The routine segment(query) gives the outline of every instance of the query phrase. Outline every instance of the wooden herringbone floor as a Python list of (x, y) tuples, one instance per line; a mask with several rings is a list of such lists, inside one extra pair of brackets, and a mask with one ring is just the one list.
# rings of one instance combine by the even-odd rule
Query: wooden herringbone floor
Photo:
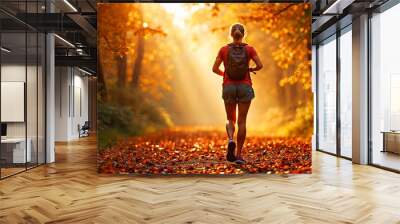
[(229, 177), (143, 177), (98, 175), (96, 171), (96, 146), (93, 137), (81, 141), (57, 145), (57, 163), (43, 166), (4, 180), (0, 182), (0, 223), (175, 223), (326, 223), (400, 223), (400, 175), (368, 166), (352, 165), (350, 161), (336, 158), (332, 156), (317, 152), (313, 154), (313, 174), (283, 176), (269, 175), (252, 175)]

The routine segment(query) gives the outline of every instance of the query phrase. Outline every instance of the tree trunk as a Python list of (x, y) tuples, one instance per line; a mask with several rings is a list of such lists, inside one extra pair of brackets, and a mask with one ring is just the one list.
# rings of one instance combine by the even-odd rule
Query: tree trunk
[(118, 77), (117, 84), (121, 87), (125, 86), (126, 80), (126, 72), (127, 56), (125, 55), (121, 56), (116, 56), (117, 63), (118, 69)]
[(132, 86), (136, 88), (139, 84), (140, 77), (142, 68), (142, 64), (144, 53), (144, 38), (143, 33), (139, 33), (138, 36), (136, 54), (136, 58), (133, 66), (133, 71)]
[(102, 68), (102, 64), (103, 63), (99, 62), (98, 69), (98, 90), (100, 94), (100, 99), (101, 101), (105, 100), (107, 96), (107, 92), (106, 85)]

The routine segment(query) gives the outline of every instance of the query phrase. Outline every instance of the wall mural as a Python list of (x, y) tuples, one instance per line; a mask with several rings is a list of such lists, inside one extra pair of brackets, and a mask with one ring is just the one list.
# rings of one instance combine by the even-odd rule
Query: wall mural
[(99, 116), (98, 139), (98, 169), (99, 173), (118, 174), (240, 174), (255, 173), (282, 174), (311, 173), (311, 137), (313, 130), (313, 103), (311, 85), (311, 5), (307, 3), (244, 3), (237, 4), (215, 3), (106, 3), (98, 5), (98, 46), (99, 51), (98, 70), (98, 112)]

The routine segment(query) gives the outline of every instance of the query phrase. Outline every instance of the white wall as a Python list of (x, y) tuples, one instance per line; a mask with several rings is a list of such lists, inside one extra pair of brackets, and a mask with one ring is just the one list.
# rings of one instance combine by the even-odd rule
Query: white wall
[(78, 124), (83, 125), (85, 121), (88, 121), (88, 77), (84, 76), (82, 76), (82, 73), (78, 71), (78, 75), (76, 70), (74, 70), (74, 78), (73, 87), (74, 85), (73, 92), (74, 96), (72, 96), (74, 100), (73, 104), (74, 106), (72, 109), (72, 126), (71, 135), (75, 137), (78, 137), (79, 133), (78, 132), (78, 127), (77, 129)]
[(56, 67), (56, 76), (55, 107), (55, 122), (56, 126), (55, 137), (55, 141), (68, 141), (79, 138), (78, 125), (83, 125), (85, 121), (88, 121), (88, 77), (84, 76), (84, 74), (75, 68), (69, 67)]
[[(5, 82), (16, 81), (21, 82), (25, 82), (26, 69), (25, 65), (8, 65), (6, 64), (1, 66), (1, 81)], [(7, 137), (25, 137), (25, 122), (7, 122)], [(29, 111), (30, 112), (32, 109), (33, 106), (36, 111), (36, 88), (27, 88), (27, 106), (31, 108)], [(27, 69), (29, 82), (29, 86), (36, 86), (36, 80), (34, 80), (28, 75), (35, 73), (36, 75), (36, 67), (28, 66)], [(36, 125), (36, 122), (37, 117), (36, 113), (31, 113), (27, 113), (27, 118), (28, 122), (34, 121)], [(33, 124), (31, 125), (28, 124), (28, 128), (34, 126)], [(0, 108), (3, 110), (7, 110), (7, 108)], [(34, 128), (36, 131), (36, 126), (35, 126)], [(28, 132), (29, 134), (29, 129)]]
[(56, 67), (55, 70), (55, 141), (68, 141), (69, 126), (68, 122), (69, 114), (68, 107), (69, 109), (69, 94), (68, 96), (70, 81), (69, 67)]
[[(25, 64), (3, 64), (1, 67), (1, 82), (22, 82), (26, 83), (26, 107), (22, 108), (24, 114), (26, 109), (27, 120), (20, 122), (5, 122), (7, 125), (7, 138), (25, 138), (25, 134), (29, 140), (32, 153), (32, 161), (35, 162), (37, 157), (40, 163), (44, 163), (44, 122), (44, 102), (43, 75), (41, 67), (31, 66), (25, 66)], [(8, 110), (11, 108), (1, 108), (1, 110)], [(1, 97), (7, 97), (6, 95)]]
[[(18, 81), (25, 82), (25, 65), (2, 65), (1, 68), (1, 81)], [(25, 123), (23, 122), (10, 122), (12, 123), (7, 123), (7, 137), (25, 137)], [(8, 108), (1, 108), (1, 110), (5, 110)]]

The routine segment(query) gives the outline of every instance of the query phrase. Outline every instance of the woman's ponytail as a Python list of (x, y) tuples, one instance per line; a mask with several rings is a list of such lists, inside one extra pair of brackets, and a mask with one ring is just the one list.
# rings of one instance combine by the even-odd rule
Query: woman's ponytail
[(243, 25), (238, 23), (234, 24), (233, 24), (231, 28), (231, 34), (232, 38), (234, 38), (236, 40), (240, 39), (244, 37), (245, 30)]

